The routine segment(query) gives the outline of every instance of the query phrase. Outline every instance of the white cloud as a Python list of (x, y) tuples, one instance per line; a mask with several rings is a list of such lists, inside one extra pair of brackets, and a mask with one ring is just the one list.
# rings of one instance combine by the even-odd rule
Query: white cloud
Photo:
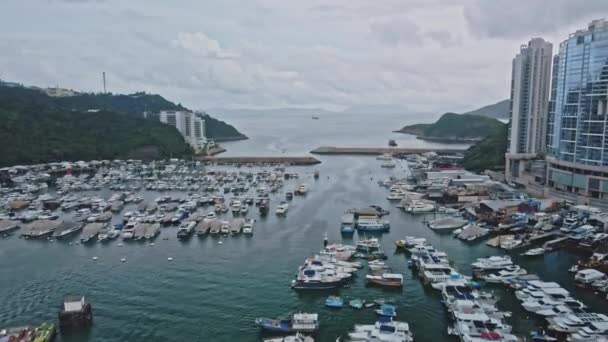
[(55, 0), (6, 0), (0, 13), (0, 77), (28, 84), (44, 86), (56, 85), (99, 92), (101, 71), (107, 72), (110, 89), (115, 92), (131, 92), (142, 90), (158, 93), (192, 108), (228, 107), (267, 107), (298, 106), (332, 108), (386, 104), (421, 111), (463, 111), (508, 97), (511, 60), (521, 44), (534, 36), (544, 36), (556, 44), (575, 29), (585, 27), (589, 18), (605, 15), (606, 0), (571, 1), (563, 0), (514, 1), (494, 0), (310, 0), (306, 2), (275, 0), (233, 0), (185, 1), (179, 6), (160, 0), (101, 1)]

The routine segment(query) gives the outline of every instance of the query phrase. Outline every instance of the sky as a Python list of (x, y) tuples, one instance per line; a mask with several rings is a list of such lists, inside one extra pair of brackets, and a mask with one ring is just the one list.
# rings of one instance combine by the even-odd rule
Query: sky
[(106, 71), (108, 91), (121, 94), (142, 91), (160, 94), (191, 109), (300, 107), (339, 110), (352, 107), (399, 108), (412, 112), (465, 111), (508, 98), (512, 60), (521, 45), (533, 37), (541, 37), (553, 43), (555, 53), (560, 42), (577, 29), (585, 29), (590, 20), (608, 17), (608, 0), (251, 0), (2, 0), (0, 6), (0, 79), (38, 86), (56, 86), (91, 92), (102, 91), (102, 72)]

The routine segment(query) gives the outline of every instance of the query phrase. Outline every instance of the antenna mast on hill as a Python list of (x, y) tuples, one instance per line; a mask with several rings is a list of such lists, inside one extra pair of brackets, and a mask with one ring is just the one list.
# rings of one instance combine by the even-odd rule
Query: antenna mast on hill
[(102, 72), (103, 82), (103, 93), (105, 94), (107, 93), (106, 88), (106, 79), (105, 72)]

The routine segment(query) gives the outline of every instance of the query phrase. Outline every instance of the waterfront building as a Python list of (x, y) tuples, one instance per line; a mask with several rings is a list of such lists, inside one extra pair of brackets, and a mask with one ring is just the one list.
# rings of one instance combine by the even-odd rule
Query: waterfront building
[(527, 44), (520, 47), (520, 51), (514, 58), (512, 64), (511, 95), (510, 94), (511, 105), (508, 150), (506, 156), (506, 179), (511, 180), (520, 176), (520, 172), (528, 161), (539, 158), (545, 153), (547, 120), (550, 92), (552, 49), (552, 44), (540, 38), (533, 38)]
[(204, 149), (206, 144), (205, 129), (205, 121), (199, 113), (195, 113), (188, 111), (178, 111), (172, 110), (170, 111), (161, 111), (159, 117), (160, 121), (174, 127), (181, 133), (185, 140), (191, 147), (197, 151)]
[(549, 196), (560, 197), (577, 202), (608, 208), (608, 118), (607, 114), (608, 100), (608, 20), (592, 20), (587, 29), (576, 31), (560, 44), (558, 53), (553, 62), (555, 62), (548, 123), (547, 191)]

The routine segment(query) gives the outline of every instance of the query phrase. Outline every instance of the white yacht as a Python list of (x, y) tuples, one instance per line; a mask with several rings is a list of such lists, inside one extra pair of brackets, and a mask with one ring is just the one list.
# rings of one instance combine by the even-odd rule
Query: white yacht
[(519, 267), (520, 266), (513, 265), (500, 270), (495, 273), (491, 273), (480, 277), (485, 281), (489, 283), (500, 283), (511, 280), (519, 276), (527, 274), (526, 270)]
[(586, 326), (579, 330), (571, 334), (568, 338), (568, 342), (576, 342), (599, 341), (603, 340), (608, 340), (608, 322), (591, 322)]
[(380, 248), (379, 240), (376, 238), (370, 238), (368, 239), (364, 239), (357, 241), (357, 246), (356, 244), (357, 249), (365, 251), (370, 250), (370, 249), (375, 250)]
[(223, 234), (228, 234), (230, 229), (230, 225), (228, 221), (222, 221), (221, 223), (220, 232)]
[(252, 219), (248, 220), (246, 220), (243, 226), (242, 230), (243, 234), (253, 234), (254, 226), (255, 221)]
[(524, 256), (539, 256), (544, 254), (545, 252), (544, 248), (540, 247), (542, 248), (535, 248), (531, 249), (524, 253), (521, 254)]
[(405, 209), (406, 212), (415, 213), (426, 213), (435, 211), (435, 205), (432, 203), (421, 202), (417, 201), (413, 201), (410, 205), (410, 206)]
[(360, 342), (384, 341), (389, 342), (414, 342), (413, 335), (410, 330), (408, 323), (404, 322), (385, 320), (376, 322), (374, 325), (355, 325), (354, 332), (348, 333), (349, 341)]
[(388, 154), (383, 154), (376, 157), (377, 160), (390, 161), (393, 159), (391, 154), (390, 154), (386, 153)]
[(501, 270), (513, 265), (512, 259), (508, 256), (492, 256), (485, 258), (479, 258), (473, 263), (471, 265), (474, 270), (489, 271), (497, 270)]
[(604, 324), (608, 323), (608, 316), (603, 314), (593, 313), (580, 313), (576, 314), (571, 314), (562, 316), (550, 317), (546, 319), (549, 325), (549, 329), (559, 332), (566, 333), (575, 333), (592, 324)]
[(289, 206), (287, 203), (283, 202), (276, 207), (276, 214), (279, 215), (286, 215), (286, 214), (288, 210)]
[(239, 214), (241, 209), (241, 201), (239, 200), (234, 200), (231, 206), (231, 210), (233, 214)]
[(591, 288), (593, 283), (597, 281), (606, 279), (607, 278), (605, 274), (601, 272), (594, 269), (585, 269), (577, 272), (575, 276), (575, 284), (580, 287), (587, 288)]
[(390, 190), (388, 197), (387, 195), (387, 200), (392, 201), (399, 201), (403, 199), (405, 195), (401, 190), (392, 190), (391, 192)]
[(303, 184), (302, 185), (301, 184), (297, 190), (297, 194), (298, 193), (302, 195), (305, 195), (308, 191), (307, 185)]

